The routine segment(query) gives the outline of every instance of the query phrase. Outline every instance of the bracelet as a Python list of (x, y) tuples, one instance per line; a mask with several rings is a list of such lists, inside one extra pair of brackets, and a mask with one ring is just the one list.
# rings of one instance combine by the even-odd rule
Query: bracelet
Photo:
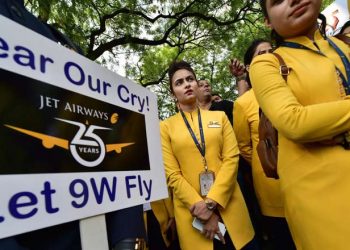
[(207, 200), (206, 198), (205, 203), (208, 210), (213, 211), (217, 208), (216, 207), (217, 204), (210, 200)]
[(235, 77), (235, 78), (237, 82), (242, 80), (246, 80), (246, 73), (244, 73), (240, 75)]

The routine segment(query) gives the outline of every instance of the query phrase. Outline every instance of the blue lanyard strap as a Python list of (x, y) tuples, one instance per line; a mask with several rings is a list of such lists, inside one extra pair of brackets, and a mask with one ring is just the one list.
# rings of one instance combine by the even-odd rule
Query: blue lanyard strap
[[(348, 59), (344, 53), (331, 39), (327, 38), (327, 40), (329, 43), (336, 51), (340, 57), (342, 61), (346, 71), (346, 79), (345, 78), (343, 74), (339, 71), (341, 77), (343, 81), (344, 82), (345, 82), (347, 86), (347, 90), (346, 93), (349, 94), (350, 80), (349, 75), (350, 77), (350, 63)], [(345, 80), (347, 79), (347, 81)]]
[(201, 154), (204, 160), (206, 169), (207, 171), (207, 168), (205, 160), (205, 141), (204, 136), (202, 123), (200, 109), (198, 109), (198, 121), (200, 133), (201, 143), (203, 145), (200, 145), (185, 115), (181, 109), (180, 108), (180, 112), (190, 134), (194, 142)]
[[(348, 59), (345, 55), (344, 53), (331, 39), (327, 38), (328, 43), (332, 46), (340, 57), (345, 68), (346, 72), (346, 78), (343, 74), (338, 67), (335, 66), (338, 73), (342, 80), (342, 83), (346, 93), (348, 96), (350, 93), (350, 77), (349, 79), (350, 73), (350, 63)], [(313, 50), (301, 44), (296, 43), (292, 42), (284, 42), (280, 45), (282, 46), (291, 48), (308, 50), (312, 51), (318, 54), (326, 57), (326, 55), (320, 51)]]

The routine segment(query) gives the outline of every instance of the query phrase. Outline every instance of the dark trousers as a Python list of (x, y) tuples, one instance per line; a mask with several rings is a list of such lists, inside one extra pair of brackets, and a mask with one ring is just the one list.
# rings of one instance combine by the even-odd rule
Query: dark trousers
[(178, 239), (171, 243), (171, 244), (168, 248), (164, 242), (160, 228), (160, 226), (152, 210), (148, 210), (150, 211), (147, 211), (147, 224), (148, 244), (149, 250), (180, 250)]
[(265, 216), (263, 217), (265, 229), (268, 237), (268, 239), (269, 249), (274, 250), (295, 250), (296, 248), (289, 229), (287, 222), (284, 218)]
[[(235, 248), (230, 237), (228, 233), (226, 232), (224, 236), (226, 244), (222, 244), (219, 240), (215, 239), (213, 240), (214, 242), (214, 250), (235, 250)], [(260, 248), (255, 237), (243, 247), (242, 250), (260, 250)]]
[(130, 238), (141, 238), (146, 239), (146, 235), (144, 222), (143, 217), (143, 206), (141, 205), (132, 207), (112, 212), (106, 214), (106, 223), (108, 236), (108, 240), (111, 248), (112, 247), (122, 240)]
[(262, 226), (263, 222), (263, 217), (261, 213), (259, 205), (256, 197), (252, 178), (252, 174), (251, 167), (247, 161), (242, 157), (240, 155), (239, 164), (237, 177), (237, 181), (239, 185), (245, 201), (249, 214), (255, 233), (255, 242), (256, 240), (261, 247), (263, 244), (263, 230)]

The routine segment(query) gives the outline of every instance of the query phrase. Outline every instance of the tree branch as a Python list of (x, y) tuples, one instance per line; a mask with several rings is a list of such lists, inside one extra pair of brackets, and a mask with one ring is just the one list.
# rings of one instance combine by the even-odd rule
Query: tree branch
[(147, 21), (151, 23), (155, 23), (158, 19), (162, 18), (169, 19), (177, 19), (177, 17), (187, 12), (190, 8), (196, 1), (196, 0), (192, 2), (181, 11), (173, 15), (168, 15), (160, 14), (156, 16), (153, 18), (148, 17), (147, 15), (140, 11), (136, 11), (125, 8), (122, 8), (117, 10), (110, 14), (107, 14), (101, 17), (100, 18), (100, 28), (91, 32), (89, 40), (89, 44), (88, 53), (92, 51), (93, 51), (93, 47), (97, 36), (103, 34), (106, 30), (106, 23), (108, 20), (113, 18), (120, 14), (124, 14), (133, 15), (141, 17)]
[(214, 23), (218, 26), (226, 26), (231, 25), (244, 19), (244, 15), (242, 18), (238, 15), (232, 19), (228, 21), (220, 21), (215, 17), (211, 16), (207, 16), (203, 14), (198, 12), (192, 13), (182, 13), (175, 21), (166, 31), (161, 39), (153, 40), (135, 37), (126, 35), (123, 37), (114, 39), (99, 46), (94, 50), (90, 50), (93, 46), (91, 43), (95, 39), (91, 40), (91, 35), (90, 37), (90, 48), (87, 55), (90, 59), (95, 60), (100, 56), (106, 51), (113, 47), (120, 45), (131, 44), (140, 44), (144, 45), (153, 46), (164, 44), (167, 44), (172, 47), (177, 46), (168, 41), (169, 35), (175, 28), (179, 26), (182, 21), (187, 18), (193, 17), (198, 18), (202, 20), (208, 21), (212, 21)]

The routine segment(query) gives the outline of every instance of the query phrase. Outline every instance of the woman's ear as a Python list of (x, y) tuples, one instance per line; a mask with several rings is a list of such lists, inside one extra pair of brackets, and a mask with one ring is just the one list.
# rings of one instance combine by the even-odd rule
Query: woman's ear
[(179, 102), (178, 101), (176, 97), (172, 92), (171, 95), (171, 96), (175, 103)]
[(270, 21), (269, 22), (268, 18), (264, 18), (264, 22), (265, 26), (271, 29), (272, 29), (272, 27)]
[(249, 73), (249, 69), (250, 65), (249, 64), (245, 66), (246, 71)]

